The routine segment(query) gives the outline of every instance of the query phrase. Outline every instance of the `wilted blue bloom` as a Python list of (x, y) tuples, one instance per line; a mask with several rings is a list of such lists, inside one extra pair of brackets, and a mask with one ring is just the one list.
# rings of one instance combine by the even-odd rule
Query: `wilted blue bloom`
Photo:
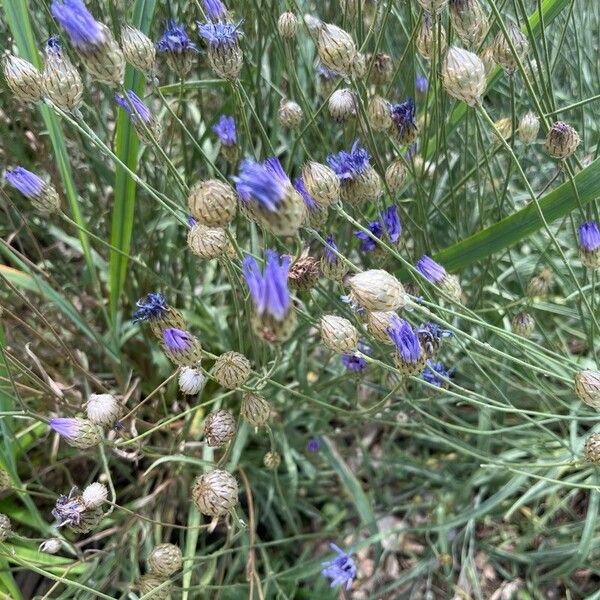
[(66, 418), (53, 418), (49, 420), (49, 424), (50, 428), (63, 437), (68, 438), (74, 438), (78, 437), (81, 431), (81, 426), (82, 420), (77, 418)]
[(381, 212), (381, 218), (384, 224), (387, 235), (391, 242), (396, 243), (400, 237), (402, 230), (402, 228), (397, 206), (393, 205)]
[(448, 379), (454, 377), (455, 369), (447, 370), (442, 362), (437, 362), (429, 361), (423, 372), (422, 376), (425, 381), (436, 386), (441, 387), (445, 386), (448, 383), (441, 377)]
[(324, 255), (326, 259), (329, 263), (333, 263), (337, 261), (338, 257), (333, 250), (338, 251), (338, 248), (334, 240), (333, 234), (329, 234), (326, 240), (326, 244), (324, 248)]
[(370, 156), (366, 149), (362, 148), (359, 144), (358, 139), (354, 143), (350, 152), (341, 151), (337, 154), (332, 154), (327, 157), (327, 161), (330, 167), (336, 174), (342, 183), (352, 180), (364, 172), (368, 168), (369, 164)]
[(174, 328), (165, 328), (162, 333), (165, 346), (172, 352), (184, 352), (189, 349), (193, 341), (193, 337), (189, 332)]
[(330, 547), (336, 552), (338, 556), (321, 564), (325, 567), (320, 574), (332, 581), (330, 587), (335, 587), (345, 584), (348, 591), (351, 588), (353, 580), (356, 577), (357, 569), (352, 557), (331, 542)]
[(416, 123), (415, 118), (416, 107), (412, 98), (408, 98), (404, 102), (392, 105), (391, 116), (401, 136), (411, 129), (415, 127)]
[(66, 495), (60, 495), (56, 502), (55, 507), (52, 511), (52, 515), (58, 521), (58, 528), (67, 525), (77, 525), (80, 523), (82, 514), (86, 511), (86, 507), (82, 500), (81, 496), (75, 495), (77, 491), (77, 488), (73, 488), (68, 496)]
[(426, 255), (423, 255), (417, 262), (415, 266), (418, 271), (429, 281), (437, 284), (443, 281), (447, 274), (446, 270), (438, 263)]
[(126, 92), (129, 102), (123, 96), (115, 95), (115, 100), (117, 104), (127, 111), (133, 124), (139, 117), (142, 121), (147, 124), (151, 123), (152, 116), (149, 109), (133, 90), (129, 90)]
[(137, 308), (133, 315), (133, 322), (140, 322), (158, 319), (165, 315), (169, 308), (165, 297), (159, 293), (150, 293), (144, 298), (138, 300), (136, 304)]
[(299, 177), (294, 180), (293, 185), (296, 190), (302, 197), (307, 208), (311, 211), (317, 210), (318, 208), (317, 204), (314, 199), (309, 193), (306, 189), (304, 182), (302, 177)]
[(50, 9), (52, 14), (67, 34), (71, 42), (75, 48), (83, 50), (87, 49), (92, 46), (98, 46), (103, 45), (106, 41), (106, 37), (101, 24), (97, 22), (88, 10), (82, 0), (53, 0)]
[(417, 334), (410, 324), (405, 320), (394, 315), (391, 327), (386, 331), (394, 344), (402, 360), (408, 363), (416, 363), (421, 359), (422, 351), (421, 345)]
[(222, 18), (226, 13), (226, 8), (224, 4), (219, 0), (203, 0), (204, 9), (209, 19), (213, 21), (216, 21)]
[(206, 41), (208, 45), (214, 48), (226, 48), (234, 46), (237, 44), (240, 33), (237, 26), (232, 23), (218, 23), (208, 22), (206, 23), (197, 23), (198, 34)]
[(5, 176), (7, 183), (16, 189), (27, 198), (30, 199), (39, 197), (43, 192), (46, 186), (45, 182), (38, 176), (22, 167), (18, 166), (11, 170), (6, 171)]
[(579, 237), (579, 244), (582, 249), (587, 252), (593, 252), (599, 248), (600, 248), (600, 230), (596, 221), (589, 221), (591, 222), (586, 222), (580, 225), (578, 229)]
[[(365, 232), (361, 230), (354, 232), (354, 236), (361, 240), (360, 250), (367, 252), (377, 249), (377, 243)], [(379, 221), (372, 221), (366, 226), (372, 234), (379, 239), (381, 239), (383, 232), (383, 227)]]
[(221, 115), (218, 122), (212, 127), (213, 132), (218, 136), (220, 141), (223, 145), (232, 146), (237, 143), (237, 139), (235, 121), (232, 116)]
[(169, 52), (175, 54), (181, 54), (188, 51), (197, 51), (196, 45), (192, 42), (187, 34), (183, 25), (178, 24), (173, 20), (169, 20), (166, 25), (162, 36), (156, 45), (158, 52)]
[(311, 453), (315, 453), (319, 451), (320, 449), (320, 442), (318, 438), (313, 438), (308, 439), (307, 446), (307, 451)]
[(267, 313), (277, 320), (282, 321), (289, 309), (291, 302), (287, 283), (290, 264), (290, 258), (286, 256), (280, 259), (278, 253), (269, 249), (266, 252), (266, 260), (264, 270), (262, 274), (255, 259), (249, 256), (244, 259), (242, 265), (243, 273), (251, 295), (256, 312), (260, 315)]
[(237, 193), (243, 201), (248, 202), (252, 199), (256, 200), (262, 207), (274, 213), (286, 194), (289, 179), (283, 170), (279, 159), (273, 157), (265, 160), (262, 164), (249, 159), (242, 162), (238, 176), (232, 178), (236, 185)]
[(417, 75), (415, 81), (415, 87), (417, 92), (421, 94), (425, 94), (427, 92), (428, 86), (428, 80), (426, 76), (422, 75)]

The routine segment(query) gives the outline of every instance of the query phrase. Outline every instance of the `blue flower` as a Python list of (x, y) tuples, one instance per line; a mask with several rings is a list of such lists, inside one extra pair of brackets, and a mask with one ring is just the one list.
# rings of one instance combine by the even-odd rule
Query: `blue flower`
[(277, 158), (273, 157), (267, 159), (261, 164), (249, 159), (242, 162), (238, 176), (232, 178), (236, 185), (237, 193), (243, 201), (248, 202), (252, 199), (256, 200), (265, 210), (276, 212), (281, 201), (285, 197), (289, 180)]
[(331, 264), (336, 262), (338, 259), (338, 257), (333, 250), (338, 251), (338, 248), (334, 240), (333, 234), (329, 234), (326, 240), (326, 244), (324, 248), (324, 256), (327, 262)]
[(82, 500), (81, 496), (75, 494), (78, 488), (73, 488), (68, 496), (66, 495), (60, 495), (57, 500), (54, 508), (51, 513), (58, 523), (58, 527), (61, 527), (65, 525), (80, 525), (82, 514), (86, 511), (86, 507)]
[(353, 180), (365, 171), (369, 166), (370, 155), (365, 149), (360, 146), (357, 139), (351, 149), (350, 153), (342, 151), (337, 154), (332, 154), (327, 157), (327, 161), (330, 167), (336, 174), (342, 183)]
[(38, 176), (22, 167), (18, 166), (11, 170), (6, 171), (5, 176), (7, 183), (16, 189), (28, 199), (33, 199), (38, 197), (43, 193), (46, 186), (45, 182)]
[(213, 21), (217, 21), (223, 17), (226, 13), (226, 8), (223, 3), (219, 0), (203, 0), (204, 9), (209, 19)]
[(169, 20), (166, 25), (162, 36), (156, 45), (158, 52), (169, 52), (175, 54), (182, 54), (189, 51), (197, 51), (196, 45), (192, 43), (183, 26), (178, 24), (173, 20)]
[[(384, 230), (392, 243), (396, 243), (400, 237), (402, 229), (397, 207), (394, 204), (380, 213), (381, 221), (372, 221), (367, 226), (368, 230), (377, 238), (381, 240)], [(361, 240), (360, 250), (367, 252), (372, 251), (376, 249), (378, 245), (366, 232), (361, 230), (354, 232), (354, 236)]]
[(398, 213), (398, 209), (396, 205), (392, 205), (380, 213), (388, 237), (392, 243), (396, 243), (400, 237), (402, 229), (400, 218)]
[(90, 47), (103, 45), (106, 41), (106, 35), (101, 24), (97, 22), (88, 10), (82, 0), (53, 0), (50, 9), (52, 14), (67, 34), (71, 42), (75, 48), (85, 50)]
[(579, 237), (579, 244), (581, 249), (587, 252), (593, 252), (600, 248), (600, 230), (596, 221), (589, 221), (591, 222), (586, 222), (580, 225), (578, 229)]
[(138, 300), (136, 304), (137, 308), (133, 315), (133, 321), (136, 322), (155, 320), (163, 317), (169, 308), (165, 297), (159, 293), (154, 293), (150, 292), (145, 298)]
[(307, 451), (311, 453), (315, 453), (319, 451), (321, 446), (319, 439), (313, 437), (308, 440), (307, 445)]
[(133, 124), (139, 117), (144, 123), (149, 124), (152, 118), (151, 113), (149, 109), (133, 90), (128, 90), (126, 93), (128, 100), (122, 96), (118, 95), (115, 95), (115, 100), (117, 104), (127, 111)]
[(236, 45), (240, 34), (239, 29), (239, 23), (237, 26), (232, 23), (216, 23), (209, 22), (205, 23), (197, 23), (198, 34), (206, 41), (208, 45), (214, 48), (228, 48)]
[[(354, 236), (361, 240), (360, 250), (367, 252), (377, 249), (377, 243), (364, 231), (362, 230), (354, 232)], [(379, 221), (372, 221), (366, 226), (372, 234), (379, 239), (381, 239), (383, 232), (383, 227)]]
[(444, 387), (448, 384), (443, 378), (448, 379), (453, 378), (456, 369), (447, 370), (443, 363), (428, 361), (427, 365), (423, 372), (422, 377), (427, 382), (438, 387)]
[(294, 180), (293, 185), (296, 190), (302, 197), (306, 206), (310, 211), (314, 211), (318, 209), (317, 204), (314, 199), (309, 193), (306, 189), (304, 182), (302, 177), (299, 177)]
[(398, 353), (404, 362), (409, 363), (416, 363), (421, 359), (422, 353), (421, 345), (417, 334), (410, 324), (405, 320), (398, 317), (394, 316), (392, 320), (392, 325), (388, 328), (387, 333), (396, 347)]
[(341, 355), (341, 362), (347, 369), (356, 373), (359, 373), (366, 369), (368, 363), (362, 357), (355, 355)]
[(171, 352), (178, 353), (187, 351), (190, 347), (193, 341), (193, 337), (189, 332), (174, 328), (167, 328), (162, 331), (164, 344)]
[(426, 76), (422, 75), (417, 75), (415, 81), (415, 87), (417, 92), (421, 94), (425, 94), (427, 92), (428, 86), (428, 80)]
[(438, 263), (425, 254), (416, 263), (416, 268), (429, 282), (438, 284), (443, 281), (447, 274), (446, 270)]
[(352, 557), (345, 552), (333, 543), (329, 546), (337, 553), (336, 557), (328, 561), (321, 563), (325, 568), (321, 571), (321, 575), (331, 580), (330, 587), (334, 588), (340, 585), (346, 584), (346, 590), (349, 590), (357, 573), (357, 569)]
[(256, 312), (260, 315), (266, 313), (279, 321), (283, 320), (289, 309), (291, 302), (287, 283), (290, 264), (290, 258), (286, 256), (280, 259), (279, 255), (273, 250), (266, 250), (266, 260), (264, 270), (262, 274), (255, 259), (249, 256), (244, 259), (242, 265), (243, 273), (251, 295)]
[(391, 111), (391, 116), (401, 137), (416, 125), (415, 117), (416, 107), (412, 98), (409, 98), (403, 102), (393, 105)]
[(78, 437), (81, 431), (82, 419), (76, 418), (53, 418), (49, 420), (50, 428), (61, 436), (70, 439)]
[(222, 144), (228, 146), (232, 146), (237, 143), (237, 139), (235, 121), (232, 116), (221, 115), (218, 122), (212, 127), (213, 132), (217, 135)]

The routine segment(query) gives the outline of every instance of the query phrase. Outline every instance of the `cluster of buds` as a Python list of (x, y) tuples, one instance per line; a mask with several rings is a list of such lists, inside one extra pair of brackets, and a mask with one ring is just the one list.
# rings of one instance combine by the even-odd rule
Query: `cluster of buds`
[(238, 501), (238, 485), (236, 480), (231, 474), (226, 471), (218, 469), (214, 469), (197, 477), (193, 484), (191, 493), (193, 501), (197, 508), (202, 514), (215, 518), (217, 518), (231, 511), (236, 505)]
[(212, 377), (222, 386), (228, 389), (236, 389), (242, 386), (249, 378), (251, 371), (251, 366), (249, 360), (243, 355), (237, 352), (231, 351), (223, 354), (218, 357), (215, 362), (211, 373)]

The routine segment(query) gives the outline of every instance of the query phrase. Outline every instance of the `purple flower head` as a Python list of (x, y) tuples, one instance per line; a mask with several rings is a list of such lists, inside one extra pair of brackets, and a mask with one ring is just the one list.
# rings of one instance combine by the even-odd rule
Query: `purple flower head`
[(447, 274), (446, 270), (439, 264), (428, 256), (424, 254), (417, 262), (415, 266), (418, 271), (429, 281), (437, 284), (443, 281)]
[(134, 124), (139, 117), (143, 123), (149, 124), (151, 120), (151, 114), (149, 109), (133, 90), (129, 90), (125, 93), (127, 94), (127, 99), (119, 95), (115, 95), (115, 100), (117, 104), (127, 111), (132, 122)]
[(5, 176), (7, 183), (16, 189), (28, 199), (37, 198), (43, 193), (46, 186), (45, 182), (38, 176), (22, 167), (18, 166), (11, 170), (6, 171)]
[(162, 333), (165, 346), (172, 352), (184, 352), (188, 350), (193, 339), (191, 333), (175, 328), (165, 328)]
[(197, 52), (196, 44), (192, 43), (183, 26), (178, 24), (173, 20), (169, 20), (166, 25), (162, 36), (156, 45), (157, 50), (160, 52), (169, 52), (175, 54), (182, 54), (189, 51)]
[(59, 42), (59, 39), (57, 35), (53, 35), (47, 40), (46, 47), (46, 51), (48, 54), (52, 54), (60, 56), (62, 53), (62, 48)]
[(91, 47), (103, 45), (106, 41), (106, 36), (102, 25), (96, 21), (92, 15), (88, 10), (82, 0), (53, 0), (50, 9), (52, 14), (67, 34), (71, 42), (76, 49), (85, 50)]
[(249, 202), (252, 198), (268, 211), (276, 212), (280, 203), (286, 195), (286, 189), (289, 184), (289, 180), (277, 158), (273, 157), (265, 160), (262, 164), (249, 159), (242, 162), (238, 176), (232, 178), (236, 185), (237, 193), (243, 201)]
[(208, 17), (212, 21), (217, 21), (226, 15), (226, 8), (224, 4), (219, 0), (203, 0), (204, 9)]
[(342, 183), (352, 180), (365, 171), (369, 165), (370, 156), (368, 152), (360, 146), (357, 139), (354, 143), (350, 152), (342, 151), (337, 154), (332, 154), (327, 157), (327, 161), (330, 167), (336, 174)]
[(393, 105), (391, 111), (391, 117), (400, 133), (402, 134), (407, 130), (415, 126), (415, 115), (416, 107), (412, 98), (409, 98), (403, 102)]
[(321, 575), (331, 580), (330, 587), (334, 588), (344, 584), (346, 585), (346, 590), (349, 590), (357, 573), (357, 569), (352, 557), (345, 552), (333, 543), (329, 546), (337, 553), (336, 557), (328, 561), (321, 563), (325, 568), (321, 571)]
[(415, 87), (417, 92), (421, 94), (425, 94), (427, 92), (428, 86), (428, 80), (426, 76), (422, 75), (417, 75), (415, 81)]
[(212, 127), (213, 132), (217, 135), (221, 143), (226, 146), (232, 146), (237, 143), (237, 139), (235, 122), (232, 116), (221, 115), (218, 122)]
[(405, 320), (398, 317), (394, 316), (392, 321), (392, 325), (387, 329), (387, 333), (393, 342), (399, 354), (404, 361), (408, 363), (415, 363), (420, 360), (422, 353), (421, 345), (417, 334), (410, 324)]
[(429, 361), (423, 372), (422, 377), (428, 383), (441, 387), (445, 386), (448, 383), (441, 378), (444, 378), (448, 379), (453, 377), (455, 373), (455, 369), (447, 370), (442, 362), (438, 362)]
[(310, 211), (314, 211), (318, 209), (318, 207), (313, 197), (309, 193), (306, 189), (304, 182), (302, 177), (299, 177), (294, 180), (293, 185), (296, 190), (302, 197), (306, 206)]
[(380, 213), (388, 237), (392, 243), (396, 243), (400, 237), (402, 230), (401, 222), (399, 217), (397, 205), (392, 205)]
[[(375, 250), (377, 247), (377, 243), (364, 231), (361, 230), (354, 232), (354, 236), (361, 240), (360, 250), (367, 252)], [(379, 221), (372, 221), (366, 226), (372, 234), (379, 239), (381, 239), (383, 232), (383, 227)]]
[(313, 437), (308, 440), (307, 445), (307, 451), (311, 453), (315, 453), (319, 451), (321, 446), (319, 439)]
[(240, 36), (239, 23), (237, 26), (232, 23), (219, 23), (208, 22), (206, 23), (197, 23), (198, 34), (203, 38), (210, 47), (217, 48), (228, 48), (236, 45)]
[(281, 322), (290, 308), (290, 297), (287, 282), (290, 265), (290, 257), (284, 257), (280, 260), (279, 255), (273, 250), (266, 250), (266, 260), (264, 270), (262, 274), (255, 259), (249, 256), (244, 259), (242, 265), (243, 273), (251, 295), (255, 309), (260, 316), (266, 313)]
[(582, 250), (589, 252), (593, 252), (600, 248), (600, 230), (596, 221), (589, 221), (581, 224), (578, 229), (579, 237), (579, 244)]
[(165, 297), (161, 294), (157, 292), (155, 293), (151, 292), (144, 298), (138, 300), (136, 304), (137, 308), (133, 315), (133, 322), (139, 322), (155, 320), (163, 317), (169, 308)]
[(79, 525), (82, 515), (85, 511), (86, 507), (80, 495), (76, 495), (77, 488), (73, 488), (68, 496), (66, 495), (60, 495), (57, 500), (54, 508), (51, 513), (57, 521), (57, 526), (60, 527), (67, 525)]
[(341, 361), (345, 368), (355, 373), (359, 373), (365, 370), (367, 366), (367, 362), (361, 357), (356, 355), (341, 355)]
[(61, 436), (70, 439), (78, 437), (81, 431), (82, 420), (77, 418), (53, 418), (49, 420), (49, 427)]
[(333, 234), (329, 234), (326, 240), (326, 244), (324, 248), (324, 256), (328, 263), (332, 264), (338, 260), (338, 256), (335, 254), (334, 250), (337, 252), (338, 248), (334, 240)]

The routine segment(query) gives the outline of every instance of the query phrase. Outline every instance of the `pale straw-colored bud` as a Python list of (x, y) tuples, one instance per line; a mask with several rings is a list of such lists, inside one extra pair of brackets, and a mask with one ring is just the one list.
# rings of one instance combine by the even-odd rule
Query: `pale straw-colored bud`
[(332, 257), (323, 252), (320, 261), (321, 271), (326, 278), (335, 281), (342, 281), (345, 276), (348, 272), (349, 268), (346, 262), (336, 255)]
[(166, 579), (151, 572), (144, 574), (138, 581), (136, 585), (139, 589), (140, 595), (142, 595), (149, 600), (168, 600), (171, 598), (172, 582), (168, 579)]
[(540, 122), (536, 114), (530, 111), (522, 116), (518, 126), (518, 136), (521, 142), (528, 145), (536, 140), (540, 127)]
[(76, 49), (84, 66), (94, 79), (114, 87), (117, 87), (123, 84), (124, 74), (126, 64), (123, 54), (110, 29), (103, 24), (97, 24), (102, 28), (104, 40), (102, 44)]
[(354, 275), (347, 280), (351, 290), (351, 295), (356, 302), (369, 311), (394, 311), (405, 305), (406, 301), (404, 289), (401, 283), (392, 274), (380, 269), (372, 269)]
[(444, 292), (449, 296), (457, 301), (462, 301), (463, 291), (458, 276), (454, 274), (447, 273), (439, 285), (443, 292)]
[(367, 327), (370, 334), (378, 341), (387, 345), (394, 345), (388, 333), (388, 329), (393, 325), (394, 319), (398, 315), (393, 311), (373, 311), (367, 313)]
[(498, 32), (492, 44), (494, 59), (496, 63), (508, 73), (512, 73), (517, 69), (518, 65), (517, 57), (522, 62), (529, 49), (529, 43), (526, 37), (514, 22), (509, 22), (506, 27), (508, 36), (516, 52), (516, 57), (513, 52), (502, 30)]
[(372, 166), (368, 165), (358, 176), (348, 181), (341, 187), (341, 196), (343, 200), (353, 206), (358, 206), (365, 203), (377, 201), (381, 195), (383, 191), (381, 179), (379, 175)]
[(56, 538), (49, 538), (41, 543), (38, 548), (39, 552), (42, 552), (50, 554), (55, 554), (60, 551), (62, 547), (62, 543), (60, 539)]
[(493, 69), (497, 66), (494, 57), (493, 49), (493, 45), (489, 44), (480, 52), (479, 56), (484, 66), (485, 73), (486, 79)]
[(533, 276), (529, 281), (526, 290), (527, 296), (531, 298), (547, 296), (552, 278), (552, 271), (545, 267), (541, 272)]
[(495, 121), (494, 125), (498, 132), (502, 137), (503, 139), (508, 140), (512, 137), (512, 119), (509, 117), (504, 117)]
[(282, 98), (280, 104), (278, 111), (278, 122), (281, 127), (289, 129), (298, 129), (302, 123), (303, 115), (302, 109), (298, 103)]
[(380, 96), (376, 95), (369, 99), (367, 110), (367, 119), (370, 126), (373, 130), (381, 132), (387, 131), (392, 127), (393, 123), (390, 113), (390, 103)]
[(522, 311), (516, 314), (513, 318), (511, 324), (512, 331), (516, 334), (526, 338), (529, 338), (533, 333), (535, 329), (535, 321), (533, 317), (530, 313)]
[(11, 488), (12, 484), (11, 478), (7, 471), (0, 467), (0, 493), (5, 491)]
[(317, 49), (321, 62), (328, 68), (333, 71), (342, 75), (347, 75), (351, 73), (352, 65), (357, 52), (354, 40), (351, 35), (342, 29), (332, 24), (322, 24), (319, 33), (317, 43)]
[(10, 54), (3, 59), (3, 70), (5, 79), (8, 86), (18, 100), (29, 102), (35, 102), (41, 98), (43, 91), (42, 75), (34, 65), (28, 61)]
[(395, 159), (387, 168), (385, 174), (385, 180), (390, 192), (394, 193), (399, 191), (405, 183), (408, 172), (407, 166), (404, 160), (400, 159)]
[(188, 198), (188, 205), (191, 215), (202, 224), (211, 227), (224, 227), (232, 221), (235, 216), (237, 208), (237, 201), (235, 193), (231, 186), (218, 179), (211, 179), (199, 181), (191, 188)]
[(358, 348), (359, 335), (358, 331), (354, 325), (347, 319), (336, 315), (326, 315), (321, 318), (320, 327), (321, 340), (326, 347), (335, 352), (341, 354), (351, 354)]
[(225, 79), (232, 81), (237, 79), (241, 71), (243, 64), (243, 53), (237, 41), (235, 43), (221, 47), (214, 45), (209, 45), (208, 52), (209, 63), (216, 75)]
[(302, 171), (302, 176), (306, 190), (307, 190), (319, 207), (325, 208), (330, 206), (339, 200), (340, 196), (340, 182), (334, 171), (324, 164), (310, 161), (305, 164)]
[(90, 394), (89, 398), (86, 404), (86, 411), (88, 419), (93, 423), (111, 427), (118, 418), (121, 411), (121, 406), (117, 399), (111, 394)]
[(209, 447), (220, 447), (232, 440), (235, 435), (236, 429), (236, 423), (235, 418), (229, 410), (223, 409), (217, 409), (208, 414), (203, 424), (204, 436)]
[(218, 357), (215, 362), (211, 373), (214, 379), (222, 386), (229, 389), (235, 389), (243, 385), (249, 378), (251, 371), (250, 361), (243, 355), (237, 352), (231, 351), (223, 354)]
[(230, 511), (238, 503), (238, 484), (234, 477), (229, 473), (223, 470), (215, 469), (197, 477), (194, 482), (192, 489), (192, 497), (196, 506), (201, 513), (213, 517), (218, 517)]
[(309, 255), (301, 257), (291, 265), (288, 275), (288, 283), (290, 288), (297, 291), (307, 291), (315, 287), (321, 275), (319, 261)]
[(333, 92), (329, 98), (328, 103), (328, 108), (330, 116), (338, 123), (343, 123), (356, 116), (357, 112), (357, 98), (355, 92), (347, 88), (342, 88)]
[(205, 377), (199, 369), (192, 367), (185, 366), (181, 368), (178, 381), (180, 391), (187, 395), (196, 395), (203, 387), (205, 383)]
[(575, 376), (575, 390), (579, 399), (586, 404), (596, 409), (600, 409), (600, 371), (596, 370), (586, 369), (578, 372)]
[(207, 227), (197, 222), (188, 232), (187, 240), (188, 246), (193, 253), (198, 256), (205, 259), (212, 259), (232, 254), (232, 250), (231, 243), (224, 228), (215, 228)]
[(72, 111), (78, 107), (80, 103), (83, 91), (83, 83), (78, 71), (58, 45), (49, 43), (46, 50), (42, 76), (44, 91), (50, 100), (57, 106), (63, 110), (68, 111)]
[(392, 57), (388, 54), (382, 53), (377, 53), (372, 58), (371, 71), (370, 69), (369, 78), (371, 84), (383, 86), (388, 84), (390, 84), (394, 68)]
[(254, 393), (245, 393), (242, 398), (240, 413), (243, 419), (251, 425), (255, 427), (261, 427), (266, 424), (270, 416), (271, 408), (267, 400), (261, 395)]
[(82, 501), (87, 508), (96, 508), (102, 505), (108, 499), (108, 490), (105, 485), (99, 482), (95, 482), (85, 487), (82, 496)]
[(156, 49), (155, 45), (149, 37), (141, 31), (129, 25), (125, 25), (121, 31), (121, 46), (125, 60), (137, 69), (146, 74), (152, 74), (155, 66), (156, 53)]
[(263, 461), (265, 467), (270, 470), (277, 470), (281, 463), (281, 457), (279, 453), (272, 451), (270, 451), (265, 454)]
[(479, 1), (480, 0), (450, 0), (449, 6), (450, 12), (450, 19), (453, 27), (465, 45), (475, 48), (479, 45), (485, 36), (488, 28), (488, 18)]
[(298, 20), (295, 14), (289, 11), (281, 14), (278, 20), (278, 31), (280, 36), (285, 39), (292, 39), (296, 35), (298, 28)]
[(586, 438), (584, 448), (584, 454), (587, 461), (597, 464), (600, 464), (600, 433), (592, 433)]
[(418, 0), (419, 3), (424, 10), (431, 14), (435, 14), (440, 11), (445, 7), (449, 0)]
[(148, 559), (149, 572), (162, 578), (167, 578), (182, 568), (182, 553), (179, 547), (170, 543), (163, 543), (154, 547)]
[(556, 121), (552, 126), (548, 132), (545, 143), (545, 148), (550, 156), (557, 159), (566, 159), (574, 153), (581, 141), (578, 133), (573, 127), (566, 123), (561, 121)]
[(352, 62), (351, 67), (351, 75), (354, 79), (359, 80), (363, 79), (367, 73), (367, 58), (363, 53), (357, 52)]
[(0, 512), (0, 543), (4, 542), (12, 533), (12, 527), (10, 519), (4, 514)]
[(442, 81), (445, 89), (448, 94), (456, 99), (464, 101), (471, 106), (473, 106), (480, 101), (481, 96), (485, 89), (486, 84), (484, 64), (476, 54), (460, 48), (455, 47), (451, 47), (446, 54), (442, 68)]
[[(422, 57), (429, 60), (433, 58), (434, 52), (437, 46), (437, 53), (439, 57), (446, 48), (446, 33), (442, 24), (438, 22), (434, 29), (433, 23), (429, 15), (424, 15), (415, 42), (417, 50)], [(440, 29), (438, 39), (438, 26)]]

